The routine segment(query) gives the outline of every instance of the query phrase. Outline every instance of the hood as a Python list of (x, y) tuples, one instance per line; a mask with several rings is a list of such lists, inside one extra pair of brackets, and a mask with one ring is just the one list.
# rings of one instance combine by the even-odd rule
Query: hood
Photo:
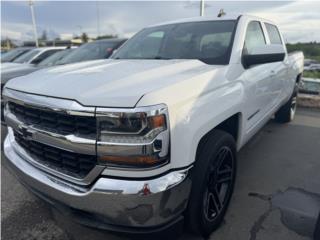
[(1, 84), (4, 84), (11, 79), (17, 77), (23, 76), (29, 73), (36, 71), (38, 68), (32, 65), (28, 64), (19, 64), (18, 66), (3, 68), (5, 69), (1, 69)]
[(10, 69), (22, 66), (23, 65), (25, 65), (20, 63), (7, 62), (5, 63), (1, 63), (0, 68), (1, 71)]
[(72, 99), (86, 106), (121, 107), (134, 107), (142, 96), (145, 94), (178, 82), (187, 80), (207, 71), (223, 67), (209, 65), (197, 60), (110, 60), (100, 60), (66, 65), (37, 71), (26, 76), (13, 79), (7, 83), (6, 87), (17, 90), (31, 93), (61, 98)]

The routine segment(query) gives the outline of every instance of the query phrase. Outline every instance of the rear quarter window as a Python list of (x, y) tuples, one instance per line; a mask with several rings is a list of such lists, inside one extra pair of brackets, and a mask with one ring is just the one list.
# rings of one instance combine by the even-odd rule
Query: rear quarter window
[(280, 35), (278, 28), (274, 25), (267, 23), (265, 23), (265, 25), (270, 41), (271, 44), (282, 44), (281, 38)]

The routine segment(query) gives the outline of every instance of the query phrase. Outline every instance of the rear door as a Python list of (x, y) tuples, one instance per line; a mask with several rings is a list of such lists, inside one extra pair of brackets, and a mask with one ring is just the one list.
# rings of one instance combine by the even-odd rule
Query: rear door
[[(268, 64), (271, 68), (270, 76), (272, 81), (270, 86), (271, 96), (270, 104), (271, 109), (276, 107), (280, 104), (281, 104), (283, 99), (286, 97), (285, 90), (288, 72), (288, 58), (286, 57), (284, 61), (280, 62), (276, 62)], [(269, 23), (264, 23), (265, 30), (267, 36), (268, 44), (279, 45), (283, 46), (283, 42), (280, 35), (278, 28), (274, 25)]]

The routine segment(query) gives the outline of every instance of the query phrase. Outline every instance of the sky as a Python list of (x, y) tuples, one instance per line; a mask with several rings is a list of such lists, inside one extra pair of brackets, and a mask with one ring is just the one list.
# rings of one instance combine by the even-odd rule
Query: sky
[[(54, 38), (59, 37), (63, 39), (67, 39), (82, 32), (88, 33), (90, 37), (96, 37), (98, 33), (98, 28), (101, 35), (110, 34), (116, 34), (121, 37), (129, 37), (141, 29), (149, 25), (177, 19), (199, 16), (199, 11), (200, 1), (183, 0), (181, 1), (34, 1), (34, 6), (38, 35), (40, 36), (45, 29), (49, 38)], [(206, 0), (205, 11), (205, 16), (216, 16), (219, 11), (222, 7), (227, 14), (248, 14), (260, 16), (275, 21), (279, 26), (287, 42), (305, 42), (316, 41), (320, 42), (320, 1), (210, 1)], [(1, 39), (8, 37), (15, 40), (21, 41), (33, 39), (32, 22), (30, 9), (27, 1), (1, 1)]]

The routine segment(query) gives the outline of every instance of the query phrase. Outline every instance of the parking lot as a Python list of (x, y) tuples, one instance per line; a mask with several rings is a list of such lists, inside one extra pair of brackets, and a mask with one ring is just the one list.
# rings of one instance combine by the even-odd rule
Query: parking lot
[[(234, 196), (223, 225), (209, 238), (222, 240), (239, 239), (258, 240), (277, 239), (286, 240), (311, 239), (317, 214), (318, 214), (320, 207), (320, 110), (299, 109), (296, 118), (291, 124), (283, 125), (271, 121), (239, 152), (238, 176)], [(1, 221), (2, 227), (2, 240), (50, 240), (57, 239), (61, 240), (74, 239), (80, 240), (87, 239), (102, 239), (115, 240), (120, 238), (106, 233), (93, 230), (71, 223), (56, 212), (52, 212), (48, 206), (25, 190), (8, 171), (2, 161), (1, 181), (2, 209)], [(180, 239), (198, 239), (185, 232)]]

